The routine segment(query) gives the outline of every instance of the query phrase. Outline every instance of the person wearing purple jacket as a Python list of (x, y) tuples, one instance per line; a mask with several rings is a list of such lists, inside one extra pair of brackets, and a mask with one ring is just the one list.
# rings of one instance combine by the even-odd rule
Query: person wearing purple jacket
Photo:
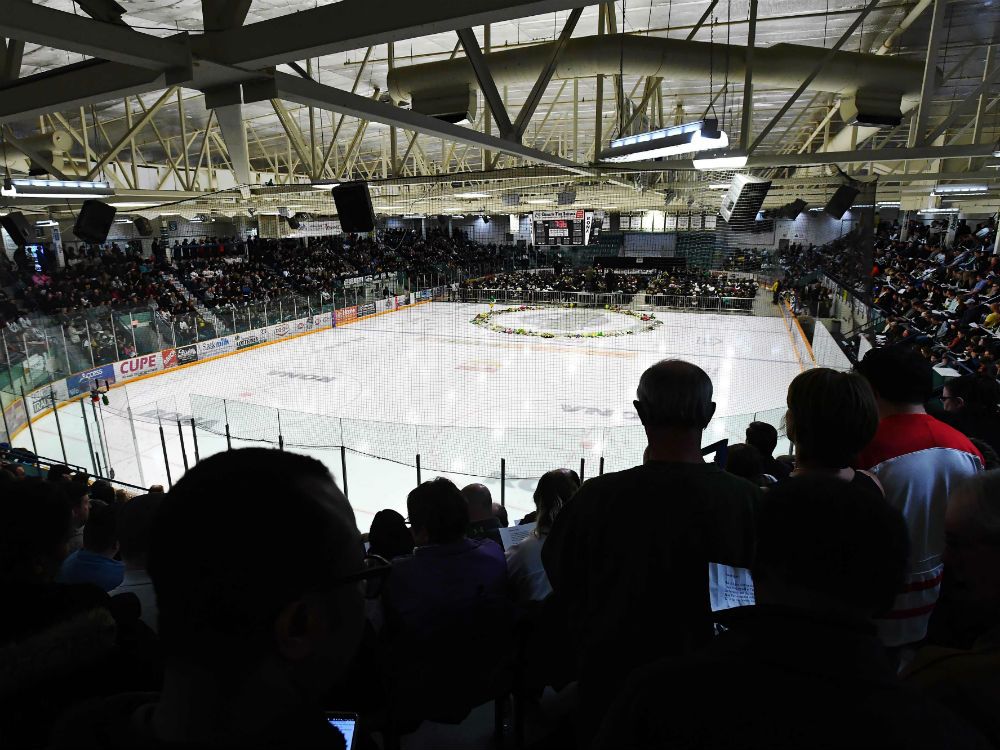
[(506, 597), (507, 571), (503, 549), (492, 540), (471, 540), (465, 534), (469, 521), (467, 502), (456, 485), (446, 478), (439, 477), (419, 485), (408, 494), (407, 507), (415, 543), (414, 554), (394, 559), (383, 597), (387, 627), (418, 637), (432, 633), (447, 622), (457, 611), (469, 611), (480, 605), (501, 601)]

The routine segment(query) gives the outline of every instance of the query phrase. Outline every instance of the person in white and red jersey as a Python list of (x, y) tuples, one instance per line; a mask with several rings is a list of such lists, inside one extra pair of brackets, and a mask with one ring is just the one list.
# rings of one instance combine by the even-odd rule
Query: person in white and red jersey
[(933, 394), (933, 376), (931, 365), (913, 348), (896, 346), (870, 350), (856, 369), (869, 381), (875, 393), (879, 409), (880, 421), (875, 437), (858, 457), (856, 468), (871, 470), (885, 489), (887, 501), (903, 513), (911, 538), (911, 556), (907, 580), (892, 609), (878, 621), (880, 636), (887, 647), (899, 647), (918, 642), (925, 637), (929, 619), (939, 596), (943, 570), (942, 557), (945, 545), (944, 521), (948, 495), (953, 486), (982, 470), (983, 457), (965, 435), (925, 413), (924, 404)]

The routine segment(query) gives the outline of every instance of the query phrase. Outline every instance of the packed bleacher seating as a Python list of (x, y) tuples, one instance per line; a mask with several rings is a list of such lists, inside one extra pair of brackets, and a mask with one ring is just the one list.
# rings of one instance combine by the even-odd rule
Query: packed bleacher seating
[(650, 295), (754, 298), (759, 286), (754, 279), (696, 270), (680, 270), (639, 274), (627, 274), (598, 268), (571, 270), (504, 273), (462, 282), (461, 288), (525, 291), (549, 291), (634, 294), (643, 293)]
[[(383, 510), (360, 537), (352, 508), (321, 462), (291, 452), (253, 448), (204, 457), (169, 490), (129, 497), (56, 463), (44, 479), (27, 477), (38, 461), (21, 451), (0, 454), (0, 589), (7, 606), (0, 624), (0, 732), (6, 746), (116, 749), (172, 746), (348, 747), (323, 711), (357, 713), (355, 748), (400, 747), (400, 738), (429, 722), (462, 724), (479, 705), (494, 704), (497, 736), (509, 746), (578, 749), (700, 748), (995, 747), (999, 741), (996, 645), (1000, 619), (999, 551), (1000, 472), (983, 470), (990, 446), (964, 432), (983, 419), (948, 425), (925, 411), (934, 394), (930, 363), (910, 346), (869, 351), (855, 373), (808, 369), (789, 386), (787, 427), (796, 455), (773, 457), (777, 431), (760, 421), (749, 425), (745, 442), (705, 463), (702, 436), (714, 413), (713, 384), (704, 370), (676, 359), (648, 367), (638, 383), (636, 407), (649, 441), (640, 465), (584, 481), (569, 469), (555, 469), (537, 481), (534, 514), (512, 520), (481, 483), (460, 488), (444, 477), (421, 483), (406, 498), (407, 516)], [(729, 579), (753, 581), (738, 607), (721, 604)], [(958, 381), (944, 397), (972, 406), (973, 390)], [(714, 696), (722, 688), (732, 697), (721, 711)]]
[(870, 301), (883, 320), (873, 332), (881, 344), (905, 343), (915, 347), (934, 364), (951, 367), (965, 373), (979, 373), (992, 378), (1000, 378), (1000, 257), (992, 254), (997, 231), (994, 223), (979, 224), (974, 228), (961, 222), (950, 245), (947, 241), (947, 220), (924, 224), (913, 222), (904, 236), (900, 225), (883, 225), (872, 243), (870, 272), (864, 272), (866, 252), (860, 247), (856, 233), (823, 247), (792, 248), (781, 257), (788, 278), (798, 280), (804, 288), (808, 310), (820, 301), (809, 295), (824, 295), (827, 303), (830, 293), (817, 291), (819, 284), (806, 282), (820, 271)]
[(284, 282), (281, 275), (265, 263), (244, 258), (199, 258), (191, 260), (182, 260), (176, 263), (176, 274), (187, 289), (209, 308), (227, 308), (251, 302), (264, 302), (289, 293), (290, 289)]

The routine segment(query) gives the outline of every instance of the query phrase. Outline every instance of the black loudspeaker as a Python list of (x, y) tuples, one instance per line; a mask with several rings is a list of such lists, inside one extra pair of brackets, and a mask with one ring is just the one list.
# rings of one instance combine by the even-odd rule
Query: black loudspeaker
[(105, 242), (117, 211), (116, 207), (91, 199), (84, 202), (78, 215), (73, 232), (75, 236), (86, 242), (97, 244)]
[(348, 233), (373, 231), (375, 226), (375, 216), (367, 183), (360, 181), (337, 185), (331, 190), (343, 232)]
[(755, 220), (771, 185), (771, 181), (742, 174), (738, 174), (733, 177), (728, 193), (723, 198), (720, 214), (727, 223), (735, 227), (749, 227)]
[(825, 207), (825, 212), (837, 219), (841, 219), (853, 203), (859, 193), (859, 189), (848, 184), (839, 186)]
[(151, 222), (145, 218), (140, 216), (133, 218), (133, 223), (138, 234), (145, 237), (152, 235), (153, 231)]
[(22, 247), (28, 244), (32, 238), (32, 228), (25, 216), (20, 212), (13, 212), (4, 216), (0, 216), (0, 224), (17, 246)]
[(799, 216), (808, 204), (807, 202), (801, 199), (796, 199), (796, 200), (781, 207), (778, 211), (779, 218), (794, 220)]
[[(287, 218), (286, 220), (289, 226), (292, 230), (296, 230), (300, 228), (301, 224), (296, 215)], [(344, 230), (347, 231), (352, 231), (350, 230)]]

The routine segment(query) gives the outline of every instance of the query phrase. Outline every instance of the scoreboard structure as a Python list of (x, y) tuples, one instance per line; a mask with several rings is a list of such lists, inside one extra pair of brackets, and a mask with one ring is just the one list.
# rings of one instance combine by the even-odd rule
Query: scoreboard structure
[(594, 218), (594, 212), (581, 209), (560, 211), (537, 211), (532, 214), (532, 222), (533, 244), (541, 246), (575, 245), (580, 246), (589, 244), (595, 229)]

